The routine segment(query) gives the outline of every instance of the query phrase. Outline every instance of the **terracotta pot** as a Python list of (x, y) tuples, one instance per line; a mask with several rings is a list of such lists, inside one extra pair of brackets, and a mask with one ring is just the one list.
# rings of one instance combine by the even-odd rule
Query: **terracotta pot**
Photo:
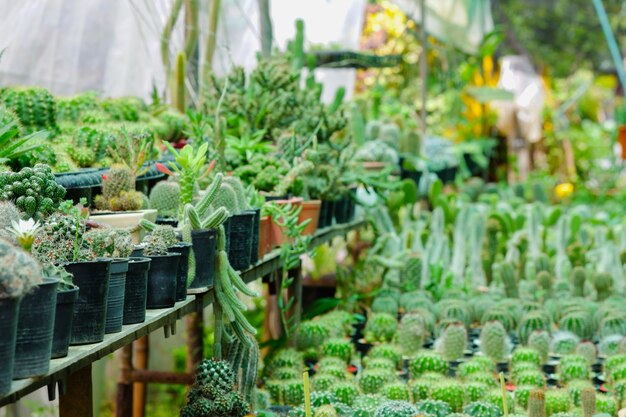
[(626, 160), (626, 126), (619, 126), (618, 131), (618, 139), (621, 146), (621, 156), (623, 160)]
[(264, 216), (260, 218), (259, 235), (259, 244), (258, 248), (259, 254), (259, 259), (263, 259), (264, 256), (272, 250), (272, 241), (271, 230), (272, 232), (271, 224), (272, 224), (270, 216)]
[[(271, 223), (271, 227), (272, 247), (283, 245), (282, 244), (285, 240), (283, 236), (283, 229), (276, 223), (272, 219)], [(293, 198), (282, 200), (275, 200), (271, 202), (282, 205), (290, 204), (294, 206), (302, 205), (304, 199), (300, 197), (293, 197)]]
[(302, 210), (299, 216), (299, 223), (309, 219), (311, 220), (305, 228), (302, 235), (311, 235), (317, 231), (320, 213), (321, 205), (321, 200), (310, 200), (302, 202)]
[(388, 164), (384, 162), (374, 161), (364, 161), (362, 164), (365, 169), (369, 171), (374, 171), (376, 172), (381, 171), (388, 166)]

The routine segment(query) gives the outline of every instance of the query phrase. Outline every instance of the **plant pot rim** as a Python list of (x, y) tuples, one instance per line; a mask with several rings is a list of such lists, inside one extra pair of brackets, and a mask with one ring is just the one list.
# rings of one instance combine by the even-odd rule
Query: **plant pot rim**
[(117, 257), (115, 258), (110, 258), (113, 264), (114, 263), (119, 263), (128, 262), (130, 258), (131, 257), (124, 257), (126, 258), (121, 257)]
[(170, 248), (179, 247), (177, 248), (192, 247), (193, 245), (193, 244), (189, 242), (178, 242), (178, 243), (170, 247)]
[(73, 261), (62, 264), (64, 265), (62, 266), (67, 265), (90, 264), (95, 264), (108, 263), (108, 264), (112, 263), (112, 258), (98, 258), (93, 260)]
[(302, 203), (304, 200), (304, 198), (300, 197), (292, 197), (288, 199), (271, 200), (269, 203), (283, 204), (296, 203)]
[[(77, 285), (73, 284), (70, 285), (72, 286), (71, 288), (59, 289), (59, 287), (57, 288), (57, 292), (60, 293), (66, 293), (75, 292), (79, 291), (79, 287)], [(69, 284), (64, 284), (67, 285)]]
[(145, 255), (145, 257), (147, 257), (151, 259), (154, 258), (166, 258), (179, 257), (182, 255), (179, 253), (173, 252), (169, 252), (165, 255)]
[(151, 261), (150, 257), (142, 256), (140, 257), (130, 257), (129, 260), (129, 264), (134, 264), (145, 263)]

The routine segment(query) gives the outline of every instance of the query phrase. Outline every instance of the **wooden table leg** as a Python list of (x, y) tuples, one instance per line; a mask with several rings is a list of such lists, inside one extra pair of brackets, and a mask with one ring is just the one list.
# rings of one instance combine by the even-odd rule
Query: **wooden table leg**
[(193, 313), (187, 317), (186, 336), (187, 334), (187, 356), (186, 369), (189, 374), (194, 375), (198, 364), (204, 359), (203, 346), (203, 335), (204, 331), (203, 320), (203, 312), (196, 312), (198, 313)]
[(117, 391), (115, 411), (115, 417), (127, 417), (132, 415), (133, 403), (133, 385), (131, 381), (131, 376), (133, 369), (132, 360), (133, 354), (132, 343), (120, 349), (120, 379), (117, 386)]
[[(133, 410), (132, 417), (145, 417), (145, 406), (147, 394), (146, 383), (133, 383)], [(135, 350), (135, 354), (134, 369), (148, 369), (149, 345), (149, 336), (144, 336), (136, 341), (134, 344)]]
[(61, 395), (59, 400), (60, 406), (60, 417), (93, 417), (93, 397), (92, 374), (92, 365), (90, 364), (67, 376), (66, 384), (67, 390), (65, 394)]

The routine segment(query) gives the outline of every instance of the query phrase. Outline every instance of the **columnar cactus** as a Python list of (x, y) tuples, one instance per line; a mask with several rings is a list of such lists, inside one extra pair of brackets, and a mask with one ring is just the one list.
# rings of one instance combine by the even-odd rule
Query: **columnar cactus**
[(444, 374), (447, 372), (448, 366), (447, 362), (440, 353), (429, 351), (421, 351), (409, 362), (409, 371), (412, 378), (416, 378), (420, 375), (426, 372), (434, 372)]
[(398, 343), (402, 350), (403, 354), (408, 355), (421, 349), (424, 343), (424, 340), (427, 335), (424, 319), (421, 315), (414, 313), (408, 313), (403, 316), (400, 322), (398, 333)]
[(405, 292), (413, 291), (419, 289), (421, 284), (422, 264), (421, 258), (417, 257), (410, 257), (407, 261), (404, 267), (401, 271), (400, 278), (401, 289)]
[(495, 362), (502, 362), (507, 358), (510, 342), (504, 326), (498, 321), (492, 321), (484, 324), (480, 334), (481, 350), (484, 354)]
[[(596, 394), (595, 389), (591, 386), (584, 388), (581, 392), (580, 397), (580, 401), (582, 408), (583, 413), (583, 417), (591, 417), (595, 415), (597, 410), (596, 403)], [(611, 415), (615, 415), (612, 412)]]
[(493, 387), (498, 385), (499, 383), (493, 373), (489, 372), (476, 372), (466, 377), (466, 380), (472, 382), (476, 382), (484, 384), (489, 387)]
[(578, 266), (573, 269), (571, 273), (572, 289), (572, 296), (577, 297), (584, 297), (585, 288), (585, 284), (587, 279), (587, 274), (584, 268)]
[(368, 320), (365, 329), (365, 338), (369, 341), (387, 342), (392, 340), (396, 335), (398, 324), (396, 317), (386, 313), (373, 313)]
[(531, 333), (528, 339), (528, 347), (532, 348), (538, 352), (540, 356), (540, 363), (546, 363), (548, 359), (549, 352), (551, 339), (550, 335), (547, 331), (543, 330), (538, 330), (531, 332)]
[(545, 401), (546, 413), (547, 417), (554, 415), (552, 414), (567, 412), (571, 409), (571, 400), (569, 396), (565, 390), (559, 389), (553, 389), (551, 390), (547, 390), (545, 394)]
[(517, 276), (516, 271), (514, 265), (510, 262), (505, 261), (500, 263), (498, 271), (498, 275), (504, 287), (506, 296), (509, 298), (519, 298), (519, 293)]
[(535, 389), (530, 392), (528, 402), (528, 417), (546, 417), (546, 398), (545, 394), (543, 390)]
[(602, 301), (606, 299), (612, 295), (613, 289), (613, 277), (608, 273), (604, 272), (600, 272), (595, 275), (593, 279), (593, 284), (596, 290), (597, 296), (597, 301)]
[(455, 361), (462, 357), (467, 345), (467, 332), (465, 326), (461, 323), (455, 323), (447, 326), (437, 343), (437, 349), (447, 361)]
[(425, 415), (436, 417), (446, 417), (453, 412), (452, 411), (448, 403), (439, 400), (429, 399), (425, 399), (417, 402), (415, 406), (420, 414)]

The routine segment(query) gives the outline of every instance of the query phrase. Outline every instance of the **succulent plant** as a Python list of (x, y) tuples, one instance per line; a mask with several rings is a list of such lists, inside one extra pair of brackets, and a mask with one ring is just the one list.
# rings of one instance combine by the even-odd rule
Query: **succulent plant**
[(542, 312), (538, 311), (531, 311), (523, 316), (518, 326), (518, 335), (521, 343), (526, 344), (530, 335), (533, 331), (540, 330), (544, 330), (548, 331), (550, 326), (549, 320)]
[(20, 214), (16, 206), (12, 202), (6, 201), (0, 201), (0, 238), (1, 238), (14, 243), (17, 243), (16, 235), (9, 230), (12, 226), (14, 222), (18, 222), (20, 219)]
[(180, 206), (180, 186), (177, 182), (171, 181), (160, 181), (151, 189), (149, 197), (149, 202), (150, 208), (157, 210), (159, 216), (169, 218), (177, 218)]
[(551, 339), (550, 335), (547, 331), (543, 330), (537, 330), (530, 333), (528, 340), (528, 346), (538, 352), (540, 356), (540, 363), (546, 363), (548, 359), (549, 352)]
[(550, 347), (552, 352), (556, 354), (563, 355), (573, 353), (580, 340), (576, 335), (570, 332), (563, 331), (559, 331), (553, 335)]
[(467, 332), (464, 325), (459, 322), (450, 324), (446, 327), (443, 333), (436, 343), (436, 348), (446, 361), (454, 361), (462, 357), (467, 345)]
[(545, 403), (546, 413), (547, 417), (554, 415), (552, 414), (567, 412), (571, 409), (572, 403), (570, 398), (566, 390), (560, 389), (554, 389), (545, 391)]
[(539, 389), (535, 389), (530, 392), (528, 402), (528, 417), (546, 417), (546, 395), (544, 391)]
[(382, 404), (376, 409), (374, 417), (413, 417), (418, 414), (418, 411), (414, 405), (409, 402), (405, 401), (387, 401)]
[(464, 405), (475, 401), (478, 401), (483, 398), (487, 391), (489, 387), (485, 384), (480, 382), (467, 382), (463, 384), (464, 396), (463, 394), (464, 400)]
[(489, 387), (493, 387), (498, 385), (499, 383), (492, 372), (477, 372), (471, 374), (466, 377), (466, 381), (471, 382), (476, 382), (481, 383)]
[(128, 258), (132, 252), (134, 247), (130, 233), (126, 230), (118, 229), (99, 228), (90, 230), (84, 234), (84, 240), (89, 246), (95, 257), (122, 258)]
[(587, 274), (584, 268), (578, 266), (573, 269), (571, 273), (572, 291), (572, 296), (577, 297), (584, 297), (585, 289), (585, 284), (587, 280)]
[(123, 211), (132, 211), (141, 209), (143, 205), (143, 198), (141, 193), (134, 190), (135, 186), (135, 181), (130, 168), (120, 165), (113, 165), (103, 177), (102, 184), (102, 195), (96, 197), (95, 202), (97, 208), (102, 210)]
[(609, 335), (602, 338), (601, 339), (598, 345), (598, 350), (600, 354), (607, 356), (611, 356), (619, 353), (619, 349), (620, 343), (623, 338), (624, 337), (620, 335), (615, 334), (613, 335)]
[(21, 249), (16, 247), (4, 239), (0, 239), (0, 260), (4, 266), (0, 270), (0, 299), (17, 298), (28, 292), (37, 285), (43, 281), (43, 273), (40, 265), (31, 255)]
[(381, 388), (381, 394), (386, 398), (390, 400), (397, 400), (410, 401), (410, 392), (406, 384), (402, 382), (397, 381), (388, 383)]
[(463, 412), (471, 417), (498, 417), (502, 416), (502, 412), (500, 408), (495, 405), (494, 404), (482, 401), (477, 401), (469, 404), (464, 408)]
[(392, 340), (396, 335), (398, 324), (396, 317), (386, 313), (372, 313), (368, 320), (365, 329), (365, 336), (366, 340), (371, 341), (387, 342)]
[(21, 125), (25, 133), (30, 133), (41, 130), (56, 131), (57, 127), (56, 101), (53, 96), (47, 89), (39, 87), (11, 87), (0, 92), (0, 99), (8, 109), (12, 110), (19, 117)]
[(533, 386), (522, 385), (520, 386), (516, 386), (515, 393), (515, 397), (516, 405), (520, 407), (521, 409), (526, 410), (528, 409), (530, 392), (537, 388)]
[(463, 406), (464, 392), (463, 385), (455, 380), (451, 379), (449, 380), (445, 380), (435, 384), (431, 387), (430, 394), (430, 398), (434, 400), (438, 400), (446, 402), (450, 407), (453, 412), (460, 412)]
[(517, 275), (513, 263), (504, 261), (500, 263), (497, 276), (498, 276), (504, 287), (506, 296), (509, 298), (519, 298), (519, 292)]
[(434, 372), (442, 374), (446, 374), (448, 367), (448, 363), (441, 354), (431, 351), (421, 351), (416, 354), (416, 356), (409, 361), (409, 371), (412, 378), (416, 378), (426, 372)]
[(448, 403), (439, 400), (429, 399), (424, 399), (416, 402), (415, 406), (420, 414), (425, 415), (436, 417), (446, 417), (452, 413), (452, 411)]
[(17, 172), (0, 172), (0, 200), (13, 202), (23, 215), (24, 218), (30, 218), (39, 219), (57, 210), (61, 202), (65, 195), (66, 191), (63, 187), (57, 184), (51, 169), (48, 165), (41, 164), (37, 164), (32, 168), (24, 168)]
[(399, 367), (402, 360), (402, 356), (400, 348), (398, 345), (389, 343), (382, 343), (375, 346), (370, 350), (368, 355), (368, 359), (382, 358), (391, 360), (394, 363), (395, 367)]
[(393, 371), (396, 369), (396, 364), (391, 359), (385, 358), (377, 358), (365, 357), (363, 359), (364, 369), (383, 369)]
[(310, 321), (305, 321), (300, 324), (296, 337), (296, 344), (299, 350), (303, 350), (311, 347), (317, 349), (330, 337), (331, 331), (328, 325), (323, 320), (312, 320)]
[(144, 247), (144, 255), (149, 256), (164, 256), (168, 254), (168, 247), (165, 241), (160, 237), (156, 235), (149, 234), (145, 237), (143, 241)]
[(513, 351), (511, 362), (513, 363), (524, 362), (528, 362), (534, 364), (538, 367), (542, 364), (541, 357), (538, 351), (534, 349), (530, 348), (519, 347)]
[(386, 370), (378, 369), (373, 369), (371, 370), (366, 370), (360, 374), (358, 380), (358, 384), (362, 392), (366, 394), (373, 394), (380, 393), (383, 386), (392, 381), (396, 378), (394, 373)]
[(336, 400), (333, 394), (329, 391), (313, 391), (310, 396), (311, 402), (312, 407), (319, 407), (323, 405), (327, 405), (332, 403)]
[(606, 299), (612, 295), (613, 287), (614, 283), (613, 278), (609, 273), (603, 272), (594, 274), (596, 275), (593, 278), (593, 284), (596, 290), (597, 296), (597, 301), (602, 301)]
[(596, 413), (602, 414), (603, 413), (612, 416), (616, 416), (619, 408), (617, 403), (615, 399), (611, 396), (604, 394), (598, 394), (596, 397)]
[(589, 378), (589, 374), (590, 372), (588, 364), (585, 362), (584, 364), (578, 363), (570, 363), (563, 365), (562, 363), (559, 369), (559, 373), (562, 383), (566, 384), (573, 380), (577, 380), (582, 379), (584, 380)]
[(505, 360), (508, 355), (510, 341), (503, 325), (498, 321), (491, 321), (484, 324), (480, 334), (481, 352), (495, 362), (501, 362)]
[(493, 371), (494, 367), (493, 363), (490, 359), (483, 357), (474, 357), (460, 364), (457, 369), (457, 375), (462, 378), (466, 377), (472, 374), (482, 372), (489, 372)]
[(581, 311), (577, 312), (572, 312), (565, 315), (560, 319), (559, 326), (560, 330), (568, 331), (574, 334), (583, 340), (587, 340), (591, 338), (593, 334), (589, 318), (584, 312)]
[(342, 382), (344, 383), (339, 383), (334, 386), (331, 391), (336, 401), (338, 401), (347, 405), (352, 405), (359, 394), (358, 388), (353, 384), (349, 382)]
[(385, 313), (393, 315), (397, 315), (399, 307), (398, 302), (395, 298), (389, 295), (381, 295), (374, 298), (372, 302), (371, 307), (372, 312), (377, 313)]
[(604, 338), (611, 335), (616, 335), (626, 336), (626, 315), (617, 312), (608, 315), (601, 320), (599, 324), (598, 330), (598, 334), (600, 338)]
[(516, 325), (514, 316), (511, 310), (507, 309), (503, 307), (493, 307), (495, 308), (488, 309), (483, 315), (481, 319), (481, 323), (484, 324), (490, 321), (499, 321), (504, 327), (507, 332), (510, 332), (514, 330)]
[(524, 385), (538, 387), (545, 387), (546, 384), (544, 374), (539, 370), (529, 370), (520, 372), (516, 377), (514, 381), (516, 385)]
[(340, 379), (334, 375), (322, 373), (318, 373), (313, 377), (312, 382), (313, 389), (317, 391), (325, 391), (329, 390), (338, 383), (340, 382)]
[(272, 380), (267, 381), (266, 385), (268, 390), (269, 391), (273, 401), (277, 404), (296, 406), (301, 405), (304, 401), (304, 388), (303, 383), (300, 379), (282, 380)]
[(322, 346), (322, 354), (325, 356), (331, 356), (340, 358), (346, 362), (349, 362), (352, 356), (353, 350), (353, 345), (349, 340), (337, 338), (333, 338), (326, 341)]

